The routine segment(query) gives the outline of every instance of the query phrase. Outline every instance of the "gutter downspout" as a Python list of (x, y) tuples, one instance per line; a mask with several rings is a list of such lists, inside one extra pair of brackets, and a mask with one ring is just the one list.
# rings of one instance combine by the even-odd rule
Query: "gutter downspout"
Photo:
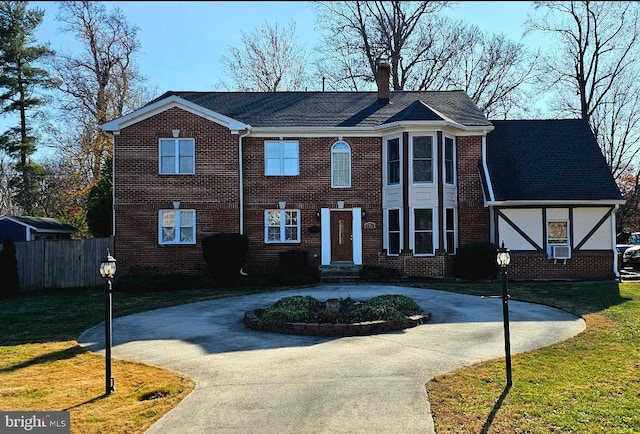
[(616, 203), (615, 207), (611, 213), (611, 232), (613, 243), (613, 254), (614, 252), (613, 261), (613, 270), (614, 274), (618, 281), (621, 281), (621, 276), (619, 270), (619, 265), (618, 261), (619, 255), (616, 245), (616, 238), (617, 240), (616, 231), (616, 221), (615, 214), (619, 207)]
[(242, 153), (243, 138), (248, 136), (250, 133), (251, 127), (249, 124), (246, 129), (244, 134), (239, 135), (238, 147), (239, 165), (239, 233), (244, 234), (244, 203), (243, 180), (243, 151)]
[[(487, 185), (487, 188), (489, 197), (484, 199), (490, 203), (495, 202), (495, 198), (491, 181), (489, 174), (487, 163), (487, 130), (483, 130), (482, 141), (482, 169), (483, 169)], [(495, 219), (495, 213), (494, 206), (489, 205), (490, 219), (489, 217), (490, 225), (490, 240), (493, 242), (498, 243), (499, 234), (498, 231), (497, 222)]]

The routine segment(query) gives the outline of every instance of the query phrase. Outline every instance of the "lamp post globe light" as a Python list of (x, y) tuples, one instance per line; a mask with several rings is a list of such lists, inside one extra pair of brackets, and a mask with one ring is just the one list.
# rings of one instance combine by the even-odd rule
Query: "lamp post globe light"
[(507, 282), (507, 268), (510, 263), (510, 257), (509, 250), (505, 246), (503, 240), (502, 245), (498, 250), (497, 257), (497, 263), (501, 269), (502, 279), (502, 294), (503, 316), (505, 347), (506, 373), (507, 381), (507, 389), (512, 386), (511, 354), (510, 349), (509, 320), (509, 316)]
[(112, 281), (116, 272), (116, 261), (107, 248), (107, 254), (102, 260), (99, 271), (102, 277), (106, 279), (108, 284), (106, 289), (105, 304), (105, 355), (106, 359), (105, 366), (105, 395), (108, 395), (115, 390), (114, 381), (111, 374), (111, 355), (112, 339), (111, 335), (112, 329)]

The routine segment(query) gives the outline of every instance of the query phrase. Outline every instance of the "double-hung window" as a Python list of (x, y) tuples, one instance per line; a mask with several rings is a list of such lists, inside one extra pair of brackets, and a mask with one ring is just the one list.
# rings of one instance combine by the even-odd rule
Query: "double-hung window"
[(299, 175), (299, 141), (264, 141), (265, 165), (265, 176), (294, 176)]
[(159, 244), (196, 244), (195, 236), (196, 222), (196, 217), (195, 210), (159, 210)]
[(301, 234), (300, 227), (300, 210), (265, 210), (265, 243), (299, 243)]
[(159, 174), (195, 174), (195, 139), (163, 139), (159, 139)]
[(455, 150), (454, 139), (450, 137), (444, 137), (444, 163), (445, 183), (452, 185), (455, 183)]
[(449, 254), (455, 254), (455, 212), (454, 208), (445, 208), (445, 232), (446, 252)]
[(387, 251), (389, 255), (399, 255), (401, 246), (400, 214), (400, 209), (388, 209), (388, 227), (387, 231), (388, 239), (388, 246)]
[(412, 141), (413, 163), (413, 183), (433, 183), (433, 136), (414, 136)]
[(414, 209), (414, 254), (419, 255), (434, 254), (433, 241), (433, 209)]
[(396, 185), (400, 183), (400, 142), (399, 138), (395, 138), (387, 141), (386, 164), (387, 162), (387, 185)]
[(332, 146), (331, 153), (331, 163), (332, 185), (333, 188), (347, 188), (351, 187), (351, 150), (349, 145), (343, 141), (338, 141)]

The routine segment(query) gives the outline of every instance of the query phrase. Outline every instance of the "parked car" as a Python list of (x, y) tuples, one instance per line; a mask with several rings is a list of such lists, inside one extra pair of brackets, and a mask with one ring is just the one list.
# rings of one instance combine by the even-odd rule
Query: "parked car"
[(617, 245), (617, 250), (623, 254), (622, 261), (622, 266), (629, 265), (636, 269), (640, 269), (640, 232), (633, 232), (630, 236), (627, 244)]
[(631, 233), (628, 239), (627, 243), (619, 244), (615, 245), (619, 253), (623, 253), (628, 249), (631, 247), (636, 246), (640, 246), (640, 232), (635, 232)]

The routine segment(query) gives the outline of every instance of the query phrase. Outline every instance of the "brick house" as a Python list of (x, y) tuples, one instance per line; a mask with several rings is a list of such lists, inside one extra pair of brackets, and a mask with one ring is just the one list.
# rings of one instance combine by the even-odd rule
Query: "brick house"
[(378, 92), (167, 92), (138, 110), (102, 125), (114, 142), (114, 233), (119, 267), (126, 271), (140, 267), (179, 272), (199, 271), (205, 268), (200, 242), (204, 235), (219, 232), (245, 233), (250, 240), (246, 273), (270, 272), (277, 266), (279, 251), (307, 250), (311, 264), (325, 269), (341, 264), (372, 265), (398, 269), (403, 276), (446, 277), (459, 247), (474, 242), (504, 243), (512, 252), (511, 278), (608, 278), (618, 274), (615, 250), (615, 211), (623, 200), (588, 125), (581, 120), (489, 121), (463, 91), (421, 92), (389, 91), (389, 65), (381, 64), (378, 70)]

